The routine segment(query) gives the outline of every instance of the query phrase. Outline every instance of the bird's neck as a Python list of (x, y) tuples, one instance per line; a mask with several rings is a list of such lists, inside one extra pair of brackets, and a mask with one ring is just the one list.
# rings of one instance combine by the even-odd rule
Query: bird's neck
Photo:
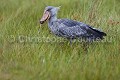
[(57, 21), (57, 15), (54, 15), (50, 17), (49, 22), (50, 23), (55, 22), (53, 21)]

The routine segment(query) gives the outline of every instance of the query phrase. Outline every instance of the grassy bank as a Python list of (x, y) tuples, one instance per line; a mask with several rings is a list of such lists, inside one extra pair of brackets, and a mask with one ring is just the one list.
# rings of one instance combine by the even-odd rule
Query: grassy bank
[[(118, 0), (0, 0), (0, 80), (68, 80), (119, 80), (120, 78), (120, 1)], [(56, 38), (49, 30), (47, 26), (47, 23), (43, 25), (40, 27), (39, 23), (39, 19), (40, 19), (43, 13), (44, 8), (49, 5), (56, 6), (61, 6), (61, 8), (58, 14), (59, 19), (60, 18), (67, 18), (76, 20), (81, 21), (97, 28), (101, 29), (108, 34), (106, 36), (104, 41), (102, 42), (96, 42), (90, 45), (87, 53), (86, 55), (81, 45), (82, 44), (77, 42), (70, 46), (68, 40), (63, 43), (58, 42), (54, 41), (50, 41), (49, 38)], [(43, 41), (38, 41), (38, 38), (41, 40)]]

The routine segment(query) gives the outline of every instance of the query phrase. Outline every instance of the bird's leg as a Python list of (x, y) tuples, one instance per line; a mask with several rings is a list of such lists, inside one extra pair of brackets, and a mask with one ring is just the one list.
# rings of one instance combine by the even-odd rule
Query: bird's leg
[(72, 48), (73, 39), (70, 39), (70, 45)]
[(83, 49), (85, 52), (86, 53), (88, 53), (89, 43), (90, 42), (84, 42), (82, 43)]

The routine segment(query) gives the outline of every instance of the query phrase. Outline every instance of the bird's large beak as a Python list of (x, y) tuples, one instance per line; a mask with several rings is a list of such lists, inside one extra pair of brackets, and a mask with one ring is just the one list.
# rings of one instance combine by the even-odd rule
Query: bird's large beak
[(47, 11), (45, 11), (40, 21), (40, 24), (42, 24), (47, 20), (50, 18), (50, 13)]

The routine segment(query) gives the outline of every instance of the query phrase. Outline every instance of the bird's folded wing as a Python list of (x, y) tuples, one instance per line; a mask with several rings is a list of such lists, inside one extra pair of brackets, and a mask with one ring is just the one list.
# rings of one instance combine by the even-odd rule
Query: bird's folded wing
[(61, 36), (71, 38), (75, 38), (80, 37), (78, 38), (82, 37), (86, 37), (91, 38), (89, 37), (94, 38), (100, 37), (101, 38), (104, 36), (102, 31), (100, 31), (96, 29), (94, 29), (88, 25), (81, 22), (79, 22), (67, 19), (59, 19), (58, 21), (60, 25), (58, 26), (60, 26), (58, 30), (59, 34), (59, 36)]

